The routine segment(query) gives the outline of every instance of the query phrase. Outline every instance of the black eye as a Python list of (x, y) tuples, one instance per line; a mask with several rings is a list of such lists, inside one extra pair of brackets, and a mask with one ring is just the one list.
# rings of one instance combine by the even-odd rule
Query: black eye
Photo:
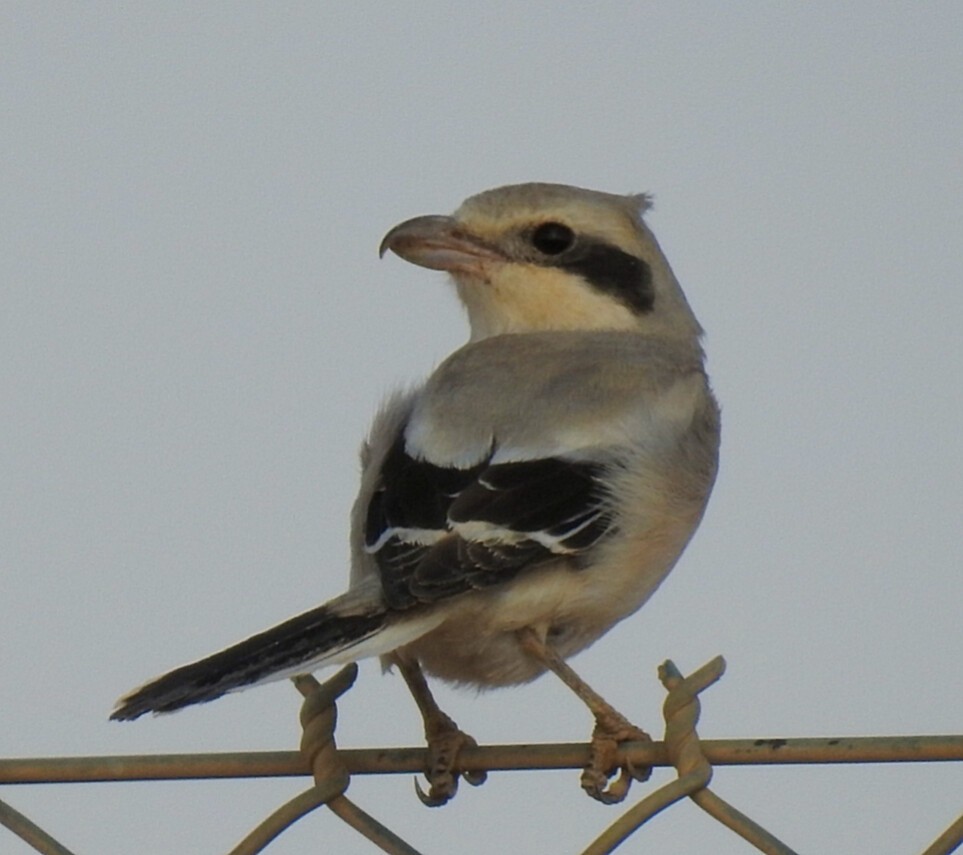
[(546, 222), (537, 227), (532, 233), (531, 240), (534, 247), (545, 255), (557, 255), (566, 251), (574, 244), (575, 234), (572, 229), (562, 223), (554, 222)]

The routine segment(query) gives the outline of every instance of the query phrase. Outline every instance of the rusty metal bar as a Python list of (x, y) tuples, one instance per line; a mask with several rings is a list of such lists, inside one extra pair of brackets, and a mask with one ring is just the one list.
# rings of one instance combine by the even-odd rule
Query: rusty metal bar
[[(427, 761), (426, 748), (338, 749), (335, 741), (336, 701), (355, 681), (357, 665), (348, 665), (323, 684), (311, 677), (296, 678), (295, 685), (304, 698), (300, 714), (302, 733), (300, 751), (0, 759), (0, 784), (12, 784), (311, 776), (314, 785), (276, 809), (232, 850), (232, 855), (257, 855), (295, 821), (323, 805), (388, 855), (419, 855), (415, 849), (343, 795), (353, 774), (408, 774), (422, 772)], [(714, 766), (745, 765), (929, 762), (963, 760), (963, 736), (930, 736), (775, 738), (748, 740), (702, 740), (696, 731), (701, 709), (700, 693), (723, 676), (726, 661), (719, 655), (686, 677), (669, 659), (659, 667), (659, 679), (668, 692), (663, 707), (665, 738), (663, 742), (625, 744), (618, 753), (617, 764), (624, 769), (673, 765), (679, 778), (650, 793), (620, 817), (592, 842), (582, 855), (609, 855), (659, 811), (687, 796), (710, 815), (766, 855), (795, 855), (794, 851), (710, 789)], [(465, 747), (458, 757), (461, 768), (476, 771), (584, 768), (590, 761), (591, 746), (577, 743)], [(6, 826), (43, 855), (70, 855), (69, 851), (24, 816), (0, 800), (0, 825)], [(963, 841), (962, 816), (935, 840), (923, 855), (950, 855)]]
[[(16, 784), (308, 776), (310, 771), (300, 753), (292, 751), (191, 754), (90, 756), (86, 757), (0, 759), (0, 784)], [(963, 735), (741, 739), (701, 741), (704, 754), (713, 766), (739, 765), (830, 764), (963, 761)], [(491, 745), (464, 749), (459, 758), (468, 769), (489, 770), (579, 769), (585, 766), (589, 758), (589, 746), (582, 743), (550, 743), (542, 744)], [(423, 769), (425, 748), (371, 748), (367, 749), (339, 749), (339, 756), (351, 774), (417, 774)], [(637, 765), (670, 766), (663, 742), (626, 745), (622, 752)]]

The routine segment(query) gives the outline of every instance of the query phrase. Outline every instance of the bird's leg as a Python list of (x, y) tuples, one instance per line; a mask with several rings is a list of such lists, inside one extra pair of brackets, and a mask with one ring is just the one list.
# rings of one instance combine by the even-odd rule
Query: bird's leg
[(425, 774), (430, 786), (426, 795), (416, 781), (416, 790), (421, 802), (430, 807), (445, 805), (456, 793), (459, 775), (475, 787), (482, 784), (488, 775), (484, 772), (463, 770), (459, 772), (454, 772), (460, 750), (466, 745), (473, 747), (478, 745), (473, 738), (459, 729), (455, 722), (440, 709), (432, 694), (422, 671), (417, 661), (397, 654), (393, 657), (421, 713), (424, 722), (428, 753)]
[(559, 656), (533, 628), (527, 627), (518, 631), (517, 635), (521, 646), (526, 652), (558, 676), (588, 707), (595, 719), (591, 745), (591, 762), (583, 771), (581, 781), (582, 787), (592, 797), (609, 805), (624, 800), (632, 780), (644, 781), (651, 775), (651, 767), (637, 767), (630, 763), (621, 768), (620, 777), (609, 785), (609, 779), (619, 767), (616, 757), (619, 744), (628, 741), (651, 741), (651, 737), (629, 721), (594, 690)]

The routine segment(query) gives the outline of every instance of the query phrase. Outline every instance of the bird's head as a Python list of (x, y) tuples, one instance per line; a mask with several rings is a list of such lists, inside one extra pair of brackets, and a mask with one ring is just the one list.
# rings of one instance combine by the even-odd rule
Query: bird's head
[(388, 232), (379, 248), (382, 255), (389, 249), (411, 263), (451, 274), (469, 316), (473, 341), (504, 333), (564, 330), (604, 330), (635, 331), (692, 340), (702, 332), (666, 259), (641, 215), (651, 206), (646, 195), (620, 196), (557, 184), (531, 183), (496, 188), (468, 198), (452, 216), (424, 216), (405, 221)]

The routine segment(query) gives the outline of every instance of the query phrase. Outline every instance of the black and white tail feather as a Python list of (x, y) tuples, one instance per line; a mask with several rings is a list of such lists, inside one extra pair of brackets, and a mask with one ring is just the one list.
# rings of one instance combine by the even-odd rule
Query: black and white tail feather
[(410, 456), (405, 445), (405, 423), (381, 464), (379, 481), (367, 505), (364, 550), (375, 559), (380, 575), (379, 585), (363, 584), (338, 598), (203, 659), (177, 668), (122, 697), (110, 718), (131, 721), (148, 712), (166, 713), (219, 698), (228, 692), (391, 651), (432, 628), (436, 621), (417, 607), (508, 581), (523, 569), (554, 558), (581, 554), (602, 538), (610, 524), (599, 479), (600, 465), (556, 458), (501, 464), (491, 464), (492, 449), (480, 463), (461, 469), (440, 466)]
[(112, 720), (133, 720), (147, 713), (169, 713), (188, 706), (213, 700), (227, 693), (262, 683), (305, 673), (317, 667), (351, 661), (359, 657), (359, 647), (384, 629), (387, 617), (386, 609), (377, 609), (359, 613), (339, 613), (336, 600), (287, 620), (283, 623), (201, 660), (180, 667), (138, 688), (121, 699), (111, 716)]

